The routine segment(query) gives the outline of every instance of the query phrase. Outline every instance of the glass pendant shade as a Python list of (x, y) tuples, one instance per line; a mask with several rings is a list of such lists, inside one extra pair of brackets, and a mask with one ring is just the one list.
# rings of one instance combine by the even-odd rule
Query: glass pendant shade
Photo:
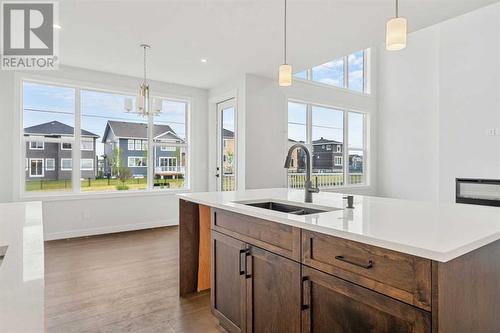
[(407, 43), (407, 20), (401, 17), (397, 17), (392, 19), (387, 22), (386, 33), (386, 49), (390, 51), (395, 51), (400, 50), (405, 48)]
[(288, 64), (284, 64), (279, 67), (279, 86), (291, 86), (292, 84), (292, 66)]

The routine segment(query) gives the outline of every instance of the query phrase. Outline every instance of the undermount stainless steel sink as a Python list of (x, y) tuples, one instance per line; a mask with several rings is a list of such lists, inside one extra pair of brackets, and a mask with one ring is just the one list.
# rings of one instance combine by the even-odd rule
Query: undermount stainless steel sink
[(273, 201), (261, 201), (257, 202), (239, 202), (239, 203), (254, 207), (276, 211), (285, 213), (289, 214), (300, 215), (305, 215), (316, 214), (331, 211), (338, 210), (337, 208), (317, 207), (304, 206), (296, 205), (295, 203), (291, 204), (281, 202)]

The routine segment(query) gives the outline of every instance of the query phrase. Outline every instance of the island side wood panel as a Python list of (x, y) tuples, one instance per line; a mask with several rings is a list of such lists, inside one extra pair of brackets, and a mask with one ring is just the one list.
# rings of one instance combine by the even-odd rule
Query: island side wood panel
[(438, 286), (433, 301), (433, 325), (438, 332), (469, 333), (473, 332), (490, 333), (500, 333), (500, 241), (496, 241), (490, 244), (445, 263), (433, 263), (433, 270), (437, 270), (434, 284)]
[(199, 205), (195, 203), (181, 199), (179, 201), (179, 292), (181, 297), (187, 296), (189, 293), (197, 292), (198, 284), (199, 241)]
[(210, 289), (211, 254), (211, 208), (203, 205), (199, 205), (199, 251), (198, 274), (198, 283), (197, 290), (200, 291)]

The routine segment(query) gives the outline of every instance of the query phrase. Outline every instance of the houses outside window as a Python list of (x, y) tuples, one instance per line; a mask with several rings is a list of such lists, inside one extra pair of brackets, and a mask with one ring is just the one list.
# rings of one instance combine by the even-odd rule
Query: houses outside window
[[(23, 177), (25, 186), (21, 193), (25, 195), (38, 192), (105, 192), (166, 189), (182, 189), (188, 187), (187, 163), (189, 150), (187, 134), (189, 104), (187, 101), (162, 99), (163, 111), (158, 115), (144, 117), (132, 112), (128, 114), (123, 107), (125, 98), (135, 98), (131, 95), (86, 89), (76, 86), (47, 84), (26, 80), (22, 82), (22, 107), (23, 139), (25, 144), (22, 151), (26, 160), (25, 170)], [(151, 119), (154, 127), (152, 136), (147, 127)], [(74, 161), (81, 168), (71, 168)], [(168, 158), (160, 162), (160, 157)]]
[(370, 50), (366, 49), (352, 53), (352, 54), (324, 63), (294, 74), (295, 78), (319, 83), (362, 93), (370, 93), (369, 88), (366, 82), (368, 77), (368, 63)]
[[(320, 106), (313, 104), (290, 101), (288, 105), (288, 141), (289, 147), (297, 142), (302, 142), (308, 147), (312, 154), (312, 164), (313, 178), (317, 178), (319, 186), (326, 187), (361, 185), (366, 184), (364, 157), (366, 153), (365, 141), (366, 121), (366, 114), (338, 108)], [(297, 162), (288, 169), (288, 183), (290, 188), (300, 188), (304, 186), (305, 178), (305, 168), (306, 164), (305, 155), (302, 150), (296, 149), (292, 154), (292, 159)], [(348, 167), (344, 166), (344, 161), (349, 161)], [(342, 149), (346, 144), (349, 149)]]

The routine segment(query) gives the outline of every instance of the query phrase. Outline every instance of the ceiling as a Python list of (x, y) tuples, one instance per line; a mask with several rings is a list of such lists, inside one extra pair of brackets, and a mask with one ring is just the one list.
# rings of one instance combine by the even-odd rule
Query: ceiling
[[(140, 77), (142, 73), (142, 51), (138, 46), (142, 41), (152, 45), (149, 60), (148, 76), (153, 79), (204, 88), (211, 88), (245, 73), (251, 73), (271, 77), (276, 75), (278, 65), (283, 62), (283, 0), (188, 0), (126, 1), (61, 0), (60, 5), (60, 58), (62, 64)], [(385, 37), (385, 24), (387, 19), (394, 15), (394, 0), (288, 0), (288, 62), (294, 66), (294, 72), (324, 62), (339, 56), (383, 42)], [(414, 31), (495, 2), (497, 0), (400, 0), (400, 15), (408, 18), (409, 31)], [(200, 58), (206, 58), (208, 63), (201, 63)]]

